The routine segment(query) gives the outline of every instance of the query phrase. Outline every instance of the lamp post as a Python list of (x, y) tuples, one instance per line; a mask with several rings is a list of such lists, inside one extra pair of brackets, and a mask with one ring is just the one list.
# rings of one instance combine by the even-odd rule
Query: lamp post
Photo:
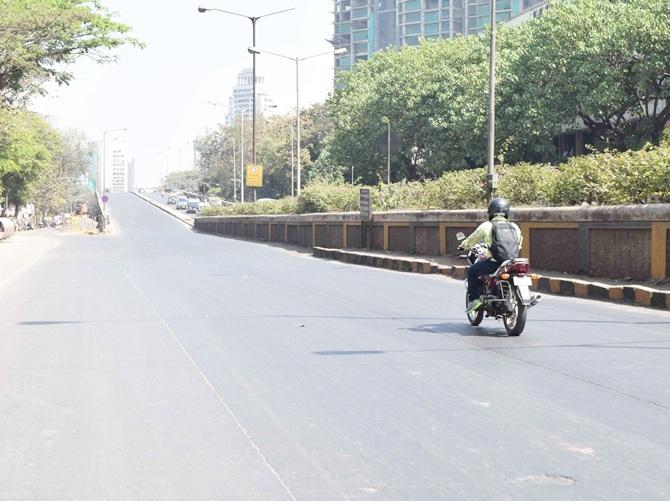
[(390, 119), (385, 116), (382, 120), (387, 123), (388, 128), (387, 137), (387, 184), (390, 184), (391, 168), (391, 126)]
[(165, 186), (163, 187), (167, 188), (167, 179), (169, 168), (169, 152), (165, 151), (160, 151), (156, 153), (158, 154), (157, 155), (165, 156), (165, 171), (164, 182)]
[(491, 23), (489, 65), (489, 91), (488, 114), (488, 153), (487, 176), (487, 189), (489, 201), (493, 198), (495, 187), (494, 162), (495, 162), (495, 87), (496, 71), (495, 67), (496, 61), (496, 0), (490, 0), (490, 15)]
[[(244, 202), (244, 116), (249, 110), (249, 108), (245, 108), (241, 113), (240, 118), (240, 168), (241, 190), (240, 188), (241, 196), (241, 201)], [(234, 138), (231, 138), (233, 146), (233, 172), (234, 202), (237, 202), (237, 186), (236, 163), (236, 143)], [(218, 103), (211, 101), (206, 101), (211, 105), (225, 108), (231, 111), (229, 106), (224, 104)]]
[(121, 128), (119, 129), (114, 129), (108, 130), (103, 132), (103, 154), (102, 173), (101, 177), (102, 177), (100, 186), (101, 186), (100, 194), (103, 195), (105, 191), (106, 177), (106, 135), (114, 132), (118, 132), (127, 131), (127, 128)]
[[(251, 16), (221, 9), (211, 8), (201, 7), (198, 7), (198, 12), (205, 13), (209, 11), (213, 11), (246, 18), (252, 22), (252, 45), (256, 46), (256, 29), (257, 21), (263, 18), (295, 10), (295, 8), (291, 8), (273, 12), (259, 16)], [(255, 166), (256, 162), (256, 114), (257, 110), (256, 101), (256, 54), (252, 53), (253, 66), (252, 67), (253, 74), (252, 95), (252, 105), (253, 111), (252, 115), (253, 119), (252, 126), (252, 161)]]
[(295, 133), (293, 125), (290, 126), (291, 136), (291, 197), (295, 197), (295, 182), (294, 178), (295, 170), (295, 156), (294, 152), (295, 144)]
[(299, 70), (300, 62), (310, 59), (327, 55), (337, 55), (347, 53), (347, 48), (341, 48), (331, 51), (316, 54), (304, 57), (292, 57), (265, 50), (261, 50), (254, 46), (247, 49), (252, 55), (265, 54), (271, 55), (295, 62), (296, 80), (296, 119), (297, 165), (296, 169), (297, 173), (297, 188), (296, 190), (297, 196), (300, 196), (301, 190), (301, 136), (300, 113), (300, 91), (299, 78), (300, 74)]

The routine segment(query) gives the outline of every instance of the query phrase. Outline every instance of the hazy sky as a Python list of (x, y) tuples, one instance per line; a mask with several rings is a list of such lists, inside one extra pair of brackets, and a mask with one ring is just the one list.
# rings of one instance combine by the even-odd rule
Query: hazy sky
[[(119, 20), (133, 26), (133, 35), (147, 43), (146, 49), (125, 48), (119, 52), (120, 60), (116, 64), (98, 65), (83, 60), (71, 68), (77, 77), (69, 87), (54, 87), (48, 97), (34, 100), (32, 108), (50, 117), (58, 127), (83, 129), (91, 140), (101, 140), (103, 131), (118, 128), (128, 128), (131, 154), (135, 157), (139, 184), (154, 183), (165, 168), (167, 152), (171, 171), (178, 168), (178, 149), (182, 148), (182, 168), (190, 168), (192, 163), (191, 138), (222, 121), (227, 110), (206, 104), (208, 100), (227, 103), (239, 71), (252, 63), (246, 48), (251, 45), (251, 22), (243, 18), (212, 12), (201, 14), (196, 11), (198, 5), (235, 11), (249, 15), (258, 15), (296, 6), (295, 11), (259, 20), (257, 27), (257, 47), (292, 56), (303, 56), (332, 50), (326, 39), (332, 36), (331, 0), (103, 0), (103, 4), (118, 15)], [(258, 56), (258, 74), (265, 76), (266, 88), (279, 107), (278, 112), (290, 112), (295, 106), (295, 86), (294, 67), (290, 61), (270, 56)], [(301, 100), (304, 105), (324, 100), (333, 87), (333, 57), (325, 56), (301, 64)]]

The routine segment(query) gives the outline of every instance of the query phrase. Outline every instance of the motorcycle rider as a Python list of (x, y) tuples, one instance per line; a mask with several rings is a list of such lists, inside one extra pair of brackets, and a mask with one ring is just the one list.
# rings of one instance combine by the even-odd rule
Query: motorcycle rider
[[(480, 244), (484, 244), (487, 259), (474, 263), (468, 270), (467, 281), (468, 279), (468, 298), (469, 304), (466, 310), (468, 313), (472, 313), (480, 308), (483, 304), (480, 298), (482, 293), (482, 288), (481, 277), (494, 273), (502, 263), (498, 263), (494, 258), (490, 250), (493, 243), (493, 222), (498, 221), (508, 221), (509, 217), (510, 207), (509, 202), (503, 198), (493, 198), (488, 206), (488, 221), (483, 223), (466, 239), (461, 242), (459, 246), (459, 250), (467, 251), (474, 246)], [(519, 245), (519, 249), (521, 248), (522, 236), (520, 228), (514, 223), (510, 223), (515, 230), (518, 237)]]

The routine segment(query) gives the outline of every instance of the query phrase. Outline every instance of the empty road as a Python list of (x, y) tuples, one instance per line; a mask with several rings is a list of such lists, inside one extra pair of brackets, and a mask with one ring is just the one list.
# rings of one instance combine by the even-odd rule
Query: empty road
[[(0, 285), (0, 499), (81, 499), (406, 500), (479, 499), (662, 500), (670, 497), (670, 313), (553, 296), (530, 311), (526, 332), (519, 338), (506, 338), (502, 324), (487, 319), (481, 329), (468, 326), (463, 311), (463, 283), (442, 277), (407, 274), (325, 261), (277, 247), (199, 234), (133, 195), (112, 195), (110, 203), (116, 229), (113, 235), (88, 237), (36, 231), (0, 245), (1, 269), (16, 271)], [(8, 259), (12, 245), (34, 249), (48, 241), (40, 257), (21, 253)]]

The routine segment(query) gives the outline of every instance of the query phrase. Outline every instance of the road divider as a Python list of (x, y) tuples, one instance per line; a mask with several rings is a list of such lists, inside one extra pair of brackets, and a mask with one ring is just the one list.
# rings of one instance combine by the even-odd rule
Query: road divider
[[(551, 294), (609, 301), (646, 307), (670, 310), (670, 290), (661, 290), (639, 285), (612, 285), (577, 279), (538, 275), (533, 281), (533, 288), (538, 291)], [(362, 251), (353, 251), (322, 247), (313, 247), (313, 255), (319, 258), (332, 259), (351, 264), (355, 264), (399, 271), (428, 274), (439, 274), (461, 280), (465, 279), (468, 267), (444, 265), (424, 259), (401, 256), (384, 255)]]
[(137, 192), (133, 192), (133, 194), (157, 208), (177, 219), (188, 226), (193, 227), (194, 225), (194, 220), (178, 212), (171, 209), (163, 204), (157, 202)]

